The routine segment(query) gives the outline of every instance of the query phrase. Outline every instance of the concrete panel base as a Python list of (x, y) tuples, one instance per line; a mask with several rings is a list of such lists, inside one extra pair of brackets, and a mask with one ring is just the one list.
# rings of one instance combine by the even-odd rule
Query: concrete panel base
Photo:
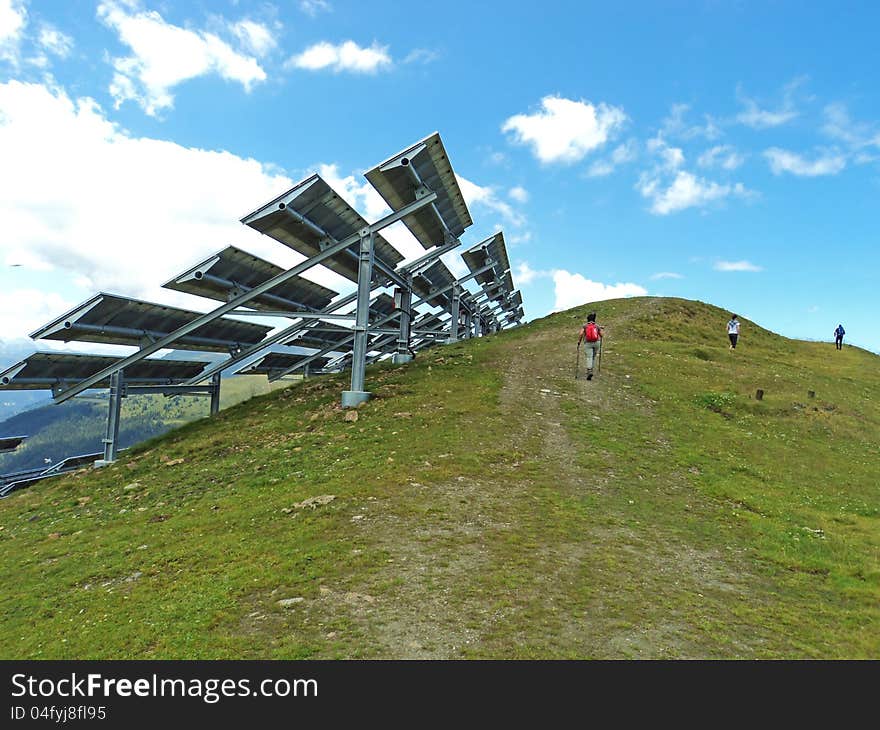
[(392, 364), (402, 364), (407, 363), (413, 360), (413, 356), (407, 353), (395, 353), (392, 357)]
[(343, 408), (353, 408), (370, 399), (371, 393), (363, 391), (342, 391), (341, 404)]

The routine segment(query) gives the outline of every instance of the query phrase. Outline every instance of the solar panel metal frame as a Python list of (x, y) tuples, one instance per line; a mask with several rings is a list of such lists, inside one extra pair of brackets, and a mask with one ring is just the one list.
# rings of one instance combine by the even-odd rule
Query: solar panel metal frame
[[(283, 371), (287, 371), (311, 356), (307, 353), (303, 354), (272, 352), (257, 361), (236, 371), (237, 374), (246, 375), (265, 375), (271, 378), (273, 374)], [(308, 367), (318, 370), (323, 368), (332, 358), (321, 356), (311, 361)]]
[(483, 285), (483, 290), (488, 298), (495, 302), (503, 302), (513, 290), (513, 285), (512, 276), (508, 270), (503, 275), (492, 283)]
[[(218, 283), (218, 279), (232, 284), (242, 291), (251, 289), (281, 273), (285, 269), (233, 246), (229, 246), (162, 285), (165, 288), (219, 301), (229, 301), (231, 288)], [(294, 276), (271, 290), (249, 301), (246, 306), (251, 309), (276, 311), (280, 309), (315, 311), (326, 308), (339, 293), (301, 276)]]
[(283, 345), (317, 347), (321, 349), (331, 346), (338, 346), (347, 338), (353, 336), (354, 330), (332, 323), (321, 322), (296, 334), (293, 339), (285, 341)]
[(365, 173), (367, 179), (394, 211), (417, 199), (419, 184), (415, 178), (438, 196), (433, 205), (419, 210), (404, 218), (403, 222), (423, 248), (428, 249), (446, 242), (447, 232), (457, 239), (473, 222), (439, 133), (435, 132), (413, 145), (381, 162)]
[(412, 284), (413, 292), (429, 304), (436, 307), (449, 308), (449, 290), (455, 282), (455, 278), (443, 261), (438, 260), (429, 267), (413, 277)]
[(394, 300), (391, 296), (386, 293), (381, 293), (370, 302), (370, 311), (371, 317), (375, 320), (387, 317), (393, 314), (397, 311), (395, 307)]
[[(112, 356), (59, 352), (36, 352), (0, 373), (0, 390), (48, 390), (79, 382), (119, 359)], [(169, 385), (182, 383), (195, 376), (208, 364), (204, 362), (175, 360), (162, 358), (144, 358), (125, 369), (125, 382), (141, 385)], [(109, 376), (92, 387), (105, 388), (109, 386)]]
[(461, 253), (462, 258), (470, 271), (475, 272), (485, 267), (487, 258), (490, 258), (496, 262), (492, 269), (478, 274), (474, 277), (475, 281), (484, 285), (493, 281), (511, 268), (502, 231), (499, 232)]
[[(305, 256), (310, 258), (321, 252), (326, 245), (328, 236), (335, 241), (341, 241), (365, 228), (369, 223), (353, 208), (319, 175), (313, 174), (286, 192), (241, 219), (242, 223), (274, 239)], [(339, 253), (321, 262), (323, 266), (354, 282), (358, 280), (358, 258), (344, 252)], [(374, 257), (391, 269), (403, 260), (403, 256), (380, 233), (374, 235)], [(353, 244), (346, 250), (358, 254), (358, 244)]]
[[(295, 323), (278, 332), (269, 335), (264, 344), (251, 347), (231, 357), (227, 361), (209, 366), (205, 371), (204, 378), (221, 371), (239, 362), (243, 362), (257, 355), (273, 345), (296, 340), (294, 335), (298, 334), (304, 326), (300, 323)], [(428, 252), (421, 257), (404, 265), (398, 267), (397, 272), (403, 274), (412, 274), (426, 267), (441, 256), (452, 251), (460, 245), (460, 241), (456, 240), (443, 246)], [(336, 312), (355, 301), (356, 292), (343, 297), (330, 305), (324, 310), (328, 313)], [(189, 384), (195, 384), (192, 380)]]
[[(163, 336), (200, 317), (202, 313), (102, 292), (32, 333), (30, 338), (140, 346), (147, 335)], [(224, 352), (241, 345), (250, 345), (259, 343), (272, 328), (248, 322), (243, 322), (225, 317), (220, 317), (174, 342), (175, 349)], [(115, 331), (117, 327), (127, 330), (140, 331), (140, 335)]]

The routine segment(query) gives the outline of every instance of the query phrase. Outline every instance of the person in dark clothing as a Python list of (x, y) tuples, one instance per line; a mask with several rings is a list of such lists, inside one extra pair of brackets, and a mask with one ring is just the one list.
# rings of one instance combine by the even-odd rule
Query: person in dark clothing
[(834, 331), (835, 343), (837, 350), (841, 350), (842, 346), (843, 338), (845, 334), (845, 331), (842, 325), (840, 323)]

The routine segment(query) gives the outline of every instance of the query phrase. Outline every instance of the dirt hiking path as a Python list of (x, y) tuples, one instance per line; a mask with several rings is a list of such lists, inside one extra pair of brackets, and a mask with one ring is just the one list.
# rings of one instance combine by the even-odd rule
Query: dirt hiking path
[[(557, 333), (546, 329), (528, 338), (498, 344), (497, 364), (504, 376), (499, 408), (507, 424), (507, 448), (527, 454), (523, 461), (500, 465), (477, 478), (459, 477), (442, 484), (408, 483), (399, 498), (430, 505), (431, 516), (418, 519), (387, 513), (370, 520), (369, 540), (389, 556), (380, 580), (394, 581), (392, 596), (373, 597), (368, 584), (322, 589), (323, 611), (345, 616), (381, 650), (383, 658), (443, 659), (470, 656), (493, 658), (642, 658), (751, 656), (761, 649), (757, 634), (732, 645), (711, 646), (698, 623), (734, 619), (716, 616), (720, 605), (729, 605), (731, 592), (745, 597), (747, 576), (737, 555), (689, 544), (676, 534), (663, 534), (627, 515), (627, 507), (651, 491), (686, 505), (700, 500), (680, 473), (635, 478), (609, 453), (601, 469), (586, 469), (578, 462), (591, 444), (572, 439), (572, 404), (577, 417), (598, 421), (637, 416), (646, 423), (639, 438), (650, 432), (652, 447), (662, 452), (665, 438), (651, 424), (651, 404), (633, 388), (634, 377), (615, 359), (614, 340), (626, 338), (627, 319), (610, 320), (601, 376), (591, 381), (573, 379), (579, 321), (573, 322), (571, 342), (560, 343)], [(681, 593), (697, 596), (707, 615), (677, 610)]]

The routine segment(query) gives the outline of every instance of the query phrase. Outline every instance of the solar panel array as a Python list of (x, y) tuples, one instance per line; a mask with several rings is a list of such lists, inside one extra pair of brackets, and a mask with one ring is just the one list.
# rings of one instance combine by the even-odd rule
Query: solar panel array
[[(110, 388), (111, 401), (104, 461), (115, 459), (115, 432), (118, 428), (118, 400), (127, 394), (145, 392), (202, 392), (212, 395), (212, 412), (219, 393), (221, 372), (268, 376), (274, 380), (296, 372), (313, 373), (351, 369), (351, 390), (343, 392), (342, 406), (355, 406), (370, 396), (364, 388), (364, 365), (387, 356), (404, 363), (424, 346), (492, 333), (523, 320), (522, 294), (514, 289), (503, 233), (497, 233), (460, 254), (469, 274), (457, 279), (441, 256), (451, 256), (473, 221), (440, 136), (436, 132), (371, 168), (364, 175), (391, 209), (378, 221), (368, 222), (317, 173), (242, 218), (240, 222), (306, 257), (301, 263), (286, 269), (230, 245), (166, 282), (164, 288), (214, 302), (214, 309), (203, 313), (102, 292), (32, 333), (34, 339), (137, 347), (135, 354), (118, 356), (38, 352), (0, 374), (0, 389), (50, 389), (57, 403), (93, 388)], [(411, 263), (383, 236), (384, 229), (401, 221), (427, 253)], [(320, 265), (358, 286), (356, 291), (343, 295), (302, 275)], [(224, 354), (222, 361), (212, 363), (151, 357), (164, 349)], [(271, 317), (276, 325), (256, 323)]]

